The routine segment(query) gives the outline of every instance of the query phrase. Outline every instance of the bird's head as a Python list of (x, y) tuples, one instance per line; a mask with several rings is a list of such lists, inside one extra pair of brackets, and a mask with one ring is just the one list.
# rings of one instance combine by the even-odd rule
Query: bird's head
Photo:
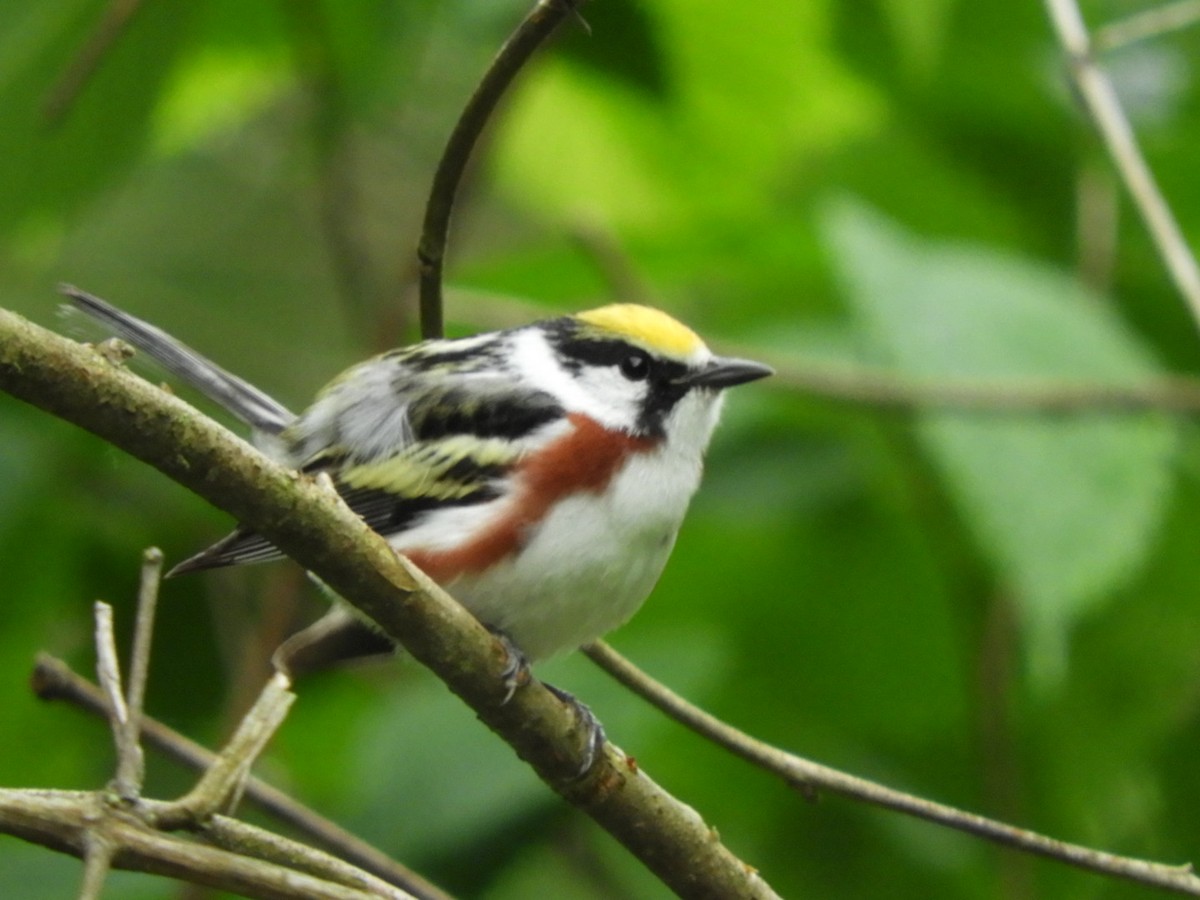
[(641, 305), (618, 304), (541, 322), (522, 330), (517, 336), (517, 364), (527, 379), (555, 396), (567, 411), (586, 414), (605, 426), (652, 439), (666, 438), (702, 453), (718, 417), (724, 389), (773, 374), (770, 368), (759, 363), (714, 355), (695, 332), (662, 311)]

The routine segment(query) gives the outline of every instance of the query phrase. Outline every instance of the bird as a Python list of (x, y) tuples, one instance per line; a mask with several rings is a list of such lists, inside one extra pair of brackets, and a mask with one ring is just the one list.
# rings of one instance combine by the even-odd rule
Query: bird
[[(658, 308), (624, 302), (458, 339), (429, 339), (375, 356), (339, 374), (299, 415), (163, 331), (76, 287), (60, 288), (78, 308), (250, 426), (264, 452), (308, 475), (326, 474), (351, 510), (511, 646), (525, 664), (549, 658), (591, 642), (627, 621), (645, 601), (661, 575), (700, 479), (706, 452), (728, 388), (771, 376), (772, 368), (756, 361), (715, 355), (695, 332)], [(250, 528), (241, 528), (175, 567), (171, 575), (279, 558), (282, 552)], [(340, 628), (353, 620), (343, 609), (331, 615)]]

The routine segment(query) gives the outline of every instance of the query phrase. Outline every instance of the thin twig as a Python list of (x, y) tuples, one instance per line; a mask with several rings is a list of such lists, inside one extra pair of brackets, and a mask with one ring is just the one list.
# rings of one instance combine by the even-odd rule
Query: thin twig
[(100, 834), (99, 829), (88, 830), (84, 843), (84, 872), (77, 900), (100, 900), (111, 868), (115, 849), (109, 841)]
[[(163, 861), (175, 844), (158, 840), (157, 831), (184, 828), (199, 831), (216, 845), (244, 857), (330, 882), (331, 897), (370, 896), (409, 900), (411, 896), (374, 875), (316, 849), (216, 814), (239, 794), (250, 767), (281, 722), (294, 697), (287, 677), (280, 673), (268, 681), (258, 701), (244, 717), (228, 745), (202, 777), (194, 790), (177, 802), (167, 803), (138, 799), (137, 804), (116, 802), (103, 793), (86, 794), (78, 810), (80, 826), (67, 833), (57, 830), (55, 845), (74, 848), (86, 861), (81, 900), (99, 900), (111, 864), (126, 860), (132, 847), (142, 843), (154, 848), (144, 863), (147, 871), (165, 871)], [(121, 727), (128, 718), (122, 705), (110, 607), (96, 603), (98, 668), (107, 687), (106, 696), (118, 736), (127, 731)], [(155, 593), (162, 554), (149, 552), (144, 563), (143, 598)], [(0, 826), (27, 838), (18, 821), (5, 821)], [(337, 890), (334, 886), (349, 888), (352, 893)], [(260, 875), (274, 870), (257, 870)]]
[(97, 672), (98, 680), (108, 699), (113, 718), (123, 724), (129, 717), (122, 690), (113, 624), (113, 611), (110, 605), (101, 601), (96, 601), (93, 608), (95, 624), (94, 640), (97, 657)]
[(884, 409), (899, 409), (995, 415), (1026, 414), (1057, 415), (1100, 413), (1137, 413), (1154, 411), (1185, 414), (1200, 412), (1200, 380), (1183, 377), (1160, 378), (1140, 384), (1110, 385), (1084, 381), (1016, 380), (941, 381), (914, 379), (889, 370), (821, 363), (801, 363), (791, 358), (750, 350), (753, 356), (771, 364), (777, 375), (764, 383), (764, 387), (800, 392), (831, 400)]
[(1138, 146), (1133, 130), (1123, 110), (1112, 82), (1096, 64), (1087, 28), (1076, 0), (1045, 0), (1046, 7), (1068, 61), (1070, 73), (1086, 108), (1099, 131), (1110, 156), (1133, 200), (1176, 286), (1184, 297), (1199, 328), (1200, 326), (1200, 269)]
[(1137, 42), (1189, 27), (1200, 21), (1200, 0), (1176, 0), (1178, 2), (1168, 3), (1136, 13), (1096, 29), (1092, 39), (1092, 45), (1096, 52), (1101, 53), (1123, 48)]
[(243, 717), (232, 737), (193, 789), (181, 799), (165, 808), (159, 828), (182, 827), (183, 823), (202, 820), (229, 809), (240, 799), (251, 767), (285, 718), (295, 697), (291, 690), (290, 678), (278, 672), (269, 679), (254, 705)]
[(345, 861), (290, 839), (229, 817), (217, 815), (206, 820), (201, 829), (203, 836), (216, 846), (246, 856), (283, 866), (378, 896), (417, 900), (411, 894)]
[[(290, 796), (251, 775), (245, 783), (245, 799), (338, 857), (378, 876), (423, 900), (450, 900), (449, 896), (415, 872), (403, 866), (350, 832), (316, 813)], [(45, 654), (39, 654), (31, 679), (34, 692), (43, 700), (63, 700), (91, 714), (107, 720), (109, 708), (103, 693), (98, 687), (73, 671), (65, 662)], [(197, 771), (209, 769), (217, 755), (148, 715), (142, 721), (143, 741), (173, 759)]]
[(130, 717), (123, 693), (113, 627), (113, 613), (111, 605), (98, 601), (94, 604), (95, 634), (98, 680), (108, 699), (111, 712), (109, 719), (117, 754), (117, 764), (113, 787), (122, 800), (132, 801), (138, 797), (140, 786), (139, 774), (142, 770), (142, 751), (129, 727)]
[[(201, 831), (213, 843), (246, 858), (321, 879), (312, 886), (329, 887), (328, 897), (348, 898), (366, 896), (411, 900), (411, 896), (370, 873), (320, 851), (232, 820), (216, 820), (218, 811), (235, 803), (252, 764), (284, 718), (293, 699), (288, 678), (280, 673), (268, 682), (255, 706), (246, 714), (232, 739), (190, 793), (175, 803), (150, 802), (139, 798), (143, 768), (135, 711), (140, 712), (145, 689), (162, 554), (153, 547), (144, 554), (134, 652), (138, 664), (129, 689), (129, 707), (122, 692), (111, 607), (99, 601), (95, 605), (95, 635), (97, 667), (118, 750), (116, 797), (103, 791), (81, 796), (77, 810), (79, 827), (55, 830), (53, 845), (74, 849), (86, 861), (79, 900), (99, 900), (112, 865), (126, 861), (132, 848), (141, 843), (155, 848), (142, 863), (147, 871), (167, 872), (164, 861), (176, 843), (158, 840), (157, 830), (185, 828)], [(18, 820), (0, 822), (0, 828), (29, 838)], [(274, 868), (252, 870), (261, 876), (275, 872)], [(286, 896), (272, 891), (256, 895), (265, 897)]]
[(583, 652), (610, 675), (672, 718), (716, 744), (777, 776), (809, 798), (818, 790), (826, 790), (961, 831), (1004, 845), (1053, 859), (1077, 867), (1184, 894), (1200, 896), (1200, 879), (1194, 875), (1190, 865), (1170, 866), (1107, 853), (1061, 841), (896, 790), (799, 757), (753, 738), (697, 707), (645, 673), (600, 640), (584, 647)]
[(152, 547), (144, 550), (139, 589), (137, 613), (131, 656), (127, 703), (131, 721), (136, 725), (143, 712), (154, 624), (164, 556), (159, 548)]
[(477, 141), (501, 97), (538, 47), (583, 0), (539, 0), (535, 6), (504, 44), (464, 108), (452, 132), (436, 169), (425, 211), (422, 234), (418, 246), (421, 333), (424, 338), (442, 337), (443, 331), (442, 275), (451, 217), (458, 188)]
[(140, 792), (144, 777), (144, 755), (140, 746), (140, 734), (157, 602), (163, 559), (161, 550), (151, 547), (143, 555), (135, 630), (132, 647), (127, 692), (127, 716), (123, 726), (125, 732), (124, 745), (138, 748), (137, 752), (119, 756), (116, 783), (123, 796), (137, 796)]
[(49, 125), (55, 125), (63, 118), (99, 65), (105, 55), (128, 26), (129, 22), (142, 5), (142, 0), (111, 0), (101, 20), (86, 42), (48, 93), (43, 104), (43, 116)]

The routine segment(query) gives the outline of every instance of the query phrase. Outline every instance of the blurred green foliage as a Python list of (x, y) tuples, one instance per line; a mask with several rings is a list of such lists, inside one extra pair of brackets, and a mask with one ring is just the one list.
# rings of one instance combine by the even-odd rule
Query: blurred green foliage
[[(455, 219), (447, 318), (462, 332), (604, 301), (629, 282), (721, 345), (785, 362), (883, 366), (929, 379), (1053, 377), (1116, 385), (1196, 367), (1196, 330), (1070, 98), (1040, 4), (943, 0), (700, 2), (693, 0), (594, 0), (526, 73), (487, 135)], [(1041, 417), (881, 412), (765, 382), (736, 393), (710, 456), (707, 477), (657, 594), (613, 642), (662, 680), (749, 732), (834, 766), (1070, 840), (1174, 863), (1200, 856), (1199, 681), (1200, 473), (1194, 432), (1177, 419), (1150, 414)], [(433, 162), (477, 76), (527, 6), (525, 0), (145, 3), (69, 97), (63, 79), (107, 13), (100, 0), (16, 1), (0, 26), (0, 304), (55, 324), (55, 281), (72, 281), (156, 322), (296, 406), (346, 363), (413, 335), (413, 249)], [(314, 678), (263, 765), (263, 774), (464, 897), (657, 897), (666, 891), (586, 819), (558, 801), (426, 673), (403, 663)], [(110, 775), (104, 726), (30, 698), (25, 677), (39, 648), (90, 669), (90, 600), (110, 599), (128, 632), (140, 548), (157, 543), (174, 561), (223, 533), (230, 522), (154, 472), (39, 412), (0, 396), (0, 726), (0, 784), (94, 788)], [(576, 657), (540, 673), (583, 697), (645, 770), (695, 808), (786, 897), (1141, 897), (1150, 893), (832, 797), (814, 806), (648, 710)], [(292, 566), (189, 577), (165, 586), (149, 711), (214, 744), (259, 684), (271, 648), (319, 607)], [(1200, 233), (1193, 155), (1200, 138), (1199, 35), (1190, 30), (1115, 52), (1105, 59), (1187, 234)], [(67, 897), (80, 875), (77, 862), (7, 839), (0, 840), (0, 896)], [(112, 896), (167, 898), (178, 888), (153, 878), (123, 875)], [(187, 785), (187, 774), (152, 756), (149, 790), (166, 795)], [(1093, 0), (1084, 9), (1096, 22), (1152, 5)]]

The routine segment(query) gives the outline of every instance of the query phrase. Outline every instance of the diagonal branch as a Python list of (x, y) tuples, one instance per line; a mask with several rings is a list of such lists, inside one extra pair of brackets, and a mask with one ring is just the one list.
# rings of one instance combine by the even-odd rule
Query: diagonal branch
[(1176, 0), (1128, 16), (1097, 29), (1092, 40), (1094, 50), (1106, 52), (1192, 26), (1200, 22), (1200, 0)]
[(728, 851), (698, 814), (665, 792), (609, 744), (586, 775), (577, 777), (587, 750), (587, 730), (571, 708), (535, 680), (518, 689), (507, 703), (503, 676), (507, 660), (497, 641), (466, 611), (394, 551), (330, 490), (273, 462), (181, 401), (113, 364), (92, 349), (64, 339), (8, 311), (0, 310), (0, 389), (78, 425), (149, 464), (251, 527), (304, 565), (443, 680), (553, 788), (608, 830), (671, 888), (683, 896), (771, 897), (775, 895), (758, 874)]
[(1085, 107), (1101, 136), (1115, 167), (1132, 198), (1170, 275), (1190, 308), (1193, 318), (1200, 328), (1200, 269), (1139, 147), (1131, 125), (1123, 110), (1112, 82), (1094, 60), (1092, 41), (1076, 0), (1045, 0), (1047, 10), (1067, 59), (1071, 76)]
[(1200, 896), (1200, 881), (1190, 865), (1172, 866), (1112, 854), (1059, 840), (929, 800), (866, 780), (792, 754), (752, 737), (709, 714), (645, 673), (601, 640), (583, 647), (583, 652), (610, 675), (664, 713), (710, 741), (753, 764), (782, 778), (786, 783), (808, 797), (825, 790), (958, 830), (1003, 845), (1059, 861), (1076, 867), (1191, 896)]
[(216, 812), (225, 812), (233, 808), (241, 797), (251, 767), (282, 723), (295, 698), (290, 681), (284, 674), (277, 672), (269, 681), (251, 710), (243, 717), (235, 734), (189, 793), (166, 808), (156, 820), (157, 827), (169, 829), (186, 826), (190, 823), (202, 821)]

